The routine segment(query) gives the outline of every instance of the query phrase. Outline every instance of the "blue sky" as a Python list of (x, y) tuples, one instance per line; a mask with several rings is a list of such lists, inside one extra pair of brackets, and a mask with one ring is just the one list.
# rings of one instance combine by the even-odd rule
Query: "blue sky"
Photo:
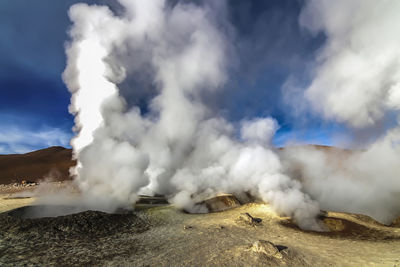
[[(79, 1), (71, 0), (56, 1), (52, 0), (2, 0), (0, 6), (0, 153), (20, 153), (55, 145), (69, 146), (69, 141), (72, 136), (73, 118), (68, 112), (69, 93), (61, 78), (65, 65), (64, 45), (67, 39), (67, 31), (70, 24), (67, 14), (68, 7)], [(282, 86), (291, 75), (303, 78), (307, 84), (307, 70), (318, 49), (324, 42), (324, 35), (313, 36), (299, 27), (298, 18), (303, 2), (290, 0), (250, 1), (233, 0), (228, 2), (228, 18), (233, 26), (235, 37), (234, 44), (238, 60), (238, 67), (234, 69), (225, 90), (219, 93), (216, 103), (224, 115), (231, 121), (238, 121), (243, 118), (270, 116), (276, 118), (281, 126), (274, 140), (275, 145), (282, 146), (290, 139), (308, 143), (334, 144), (333, 136), (342, 134), (343, 127), (336, 124), (326, 124), (316, 116), (311, 114), (303, 114), (301, 120), (291, 112), (291, 108), (283, 103)], [(113, 9), (119, 9), (114, 1), (86, 1), (88, 3), (111, 4)]]

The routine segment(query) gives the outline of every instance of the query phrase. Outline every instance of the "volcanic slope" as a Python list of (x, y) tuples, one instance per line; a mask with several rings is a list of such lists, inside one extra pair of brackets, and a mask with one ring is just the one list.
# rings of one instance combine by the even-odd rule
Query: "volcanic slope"
[(54, 181), (61, 181), (70, 179), (69, 174), (69, 168), (76, 164), (72, 159), (72, 150), (60, 146), (56, 146), (23, 154), (0, 155), (0, 184), (19, 183), (23, 181), (23, 180), (35, 182), (49, 177)]

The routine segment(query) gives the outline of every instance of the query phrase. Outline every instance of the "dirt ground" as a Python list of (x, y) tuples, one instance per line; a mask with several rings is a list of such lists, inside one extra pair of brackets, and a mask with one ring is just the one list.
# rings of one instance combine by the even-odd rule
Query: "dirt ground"
[[(222, 212), (203, 214), (187, 214), (169, 205), (155, 206), (148, 205), (133, 212), (118, 215), (90, 211), (77, 214), (51, 218), (23, 219), (18, 217), (13, 209), (32, 204), (36, 198), (15, 198), (2, 194), (0, 200), (0, 244), (0, 266), (41, 265), (70, 265), (135, 266), (361, 266), (400, 266), (400, 228), (383, 226), (366, 216), (333, 212), (326, 213), (322, 219), (331, 231), (319, 233), (299, 230), (288, 218), (279, 217), (267, 204), (251, 203)], [(251, 221), (246, 213), (261, 220)]]

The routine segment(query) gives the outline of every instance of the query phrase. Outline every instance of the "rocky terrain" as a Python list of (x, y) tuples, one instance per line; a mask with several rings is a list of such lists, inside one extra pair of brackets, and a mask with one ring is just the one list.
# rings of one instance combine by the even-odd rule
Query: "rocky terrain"
[[(400, 266), (400, 217), (390, 226), (383, 225), (364, 215), (335, 212), (321, 212), (319, 219), (327, 230), (323, 232), (304, 231), (298, 228), (289, 217), (282, 217), (275, 213), (269, 205), (264, 203), (245, 203), (231, 195), (221, 195), (199, 203), (211, 212), (206, 214), (190, 214), (172, 206), (161, 196), (154, 197), (142, 196), (139, 201), (132, 210), (120, 210), (115, 214), (110, 214), (99, 211), (82, 211), (80, 207), (68, 206), (57, 206), (53, 203), (44, 205), (40, 200), (45, 193), (70, 190), (75, 194), (80, 194), (70, 181), (57, 182), (46, 182), (26, 179), (19, 181), (2, 179), (10, 183), (0, 185), (0, 266), (22, 266), (47, 265), (70, 266), (266, 266), (360, 266), (370, 265)], [(2, 159), (11, 162), (14, 167), (40, 159), (47, 159), (45, 166), (64, 166), (60, 161), (71, 167), (70, 152), (62, 148), (50, 148), (49, 150), (39, 151), (22, 155), (11, 155)], [(8, 172), (0, 168), (0, 174)], [(29, 166), (22, 171), (30, 171)], [(22, 173), (19, 177), (29, 177)], [(69, 176), (59, 176), (67, 180)], [(52, 217), (61, 214), (67, 215)]]
[[(213, 200), (208, 200), (206, 205), (222, 211), (205, 214), (188, 214), (167, 204), (159, 198), (144, 197), (133, 211), (121, 211), (117, 214), (109, 214), (98, 211), (88, 211), (57, 217), (31, 218), (33, 207), (21, 202), (21, 208), (7, 210), (0, 214), (0, 266), (40, 265), (83, 266), (94, 265), (117, 266), (279, 266), (380, 265), (396, 266), (400, 264), (400, 228), (383, 226), (367, 216), (353, 214), (326, 212), (320, 218), (327, 228), (326, 232), (301, 231), (289, 218), (281, 217), (274, 213), (269, 205), (260, 203), (237, 205), (237, 201), (227, 195)], [(49, 207), (39, 206), (35, 209), (43, 209)]]

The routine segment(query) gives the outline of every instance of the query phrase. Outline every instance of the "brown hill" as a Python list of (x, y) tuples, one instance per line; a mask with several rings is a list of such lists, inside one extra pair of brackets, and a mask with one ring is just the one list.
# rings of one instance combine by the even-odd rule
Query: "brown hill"
[(5, 184), (18, 182), (22, 182), (23, 180), (36, 182), (44, 179), (48, 177), (55, 181), (69, 180), (69, 168), (76, 163), (72, 159), (72, 150), (60, 146), (56, 146), (23, 154), (0, 155), (0, 184)]

